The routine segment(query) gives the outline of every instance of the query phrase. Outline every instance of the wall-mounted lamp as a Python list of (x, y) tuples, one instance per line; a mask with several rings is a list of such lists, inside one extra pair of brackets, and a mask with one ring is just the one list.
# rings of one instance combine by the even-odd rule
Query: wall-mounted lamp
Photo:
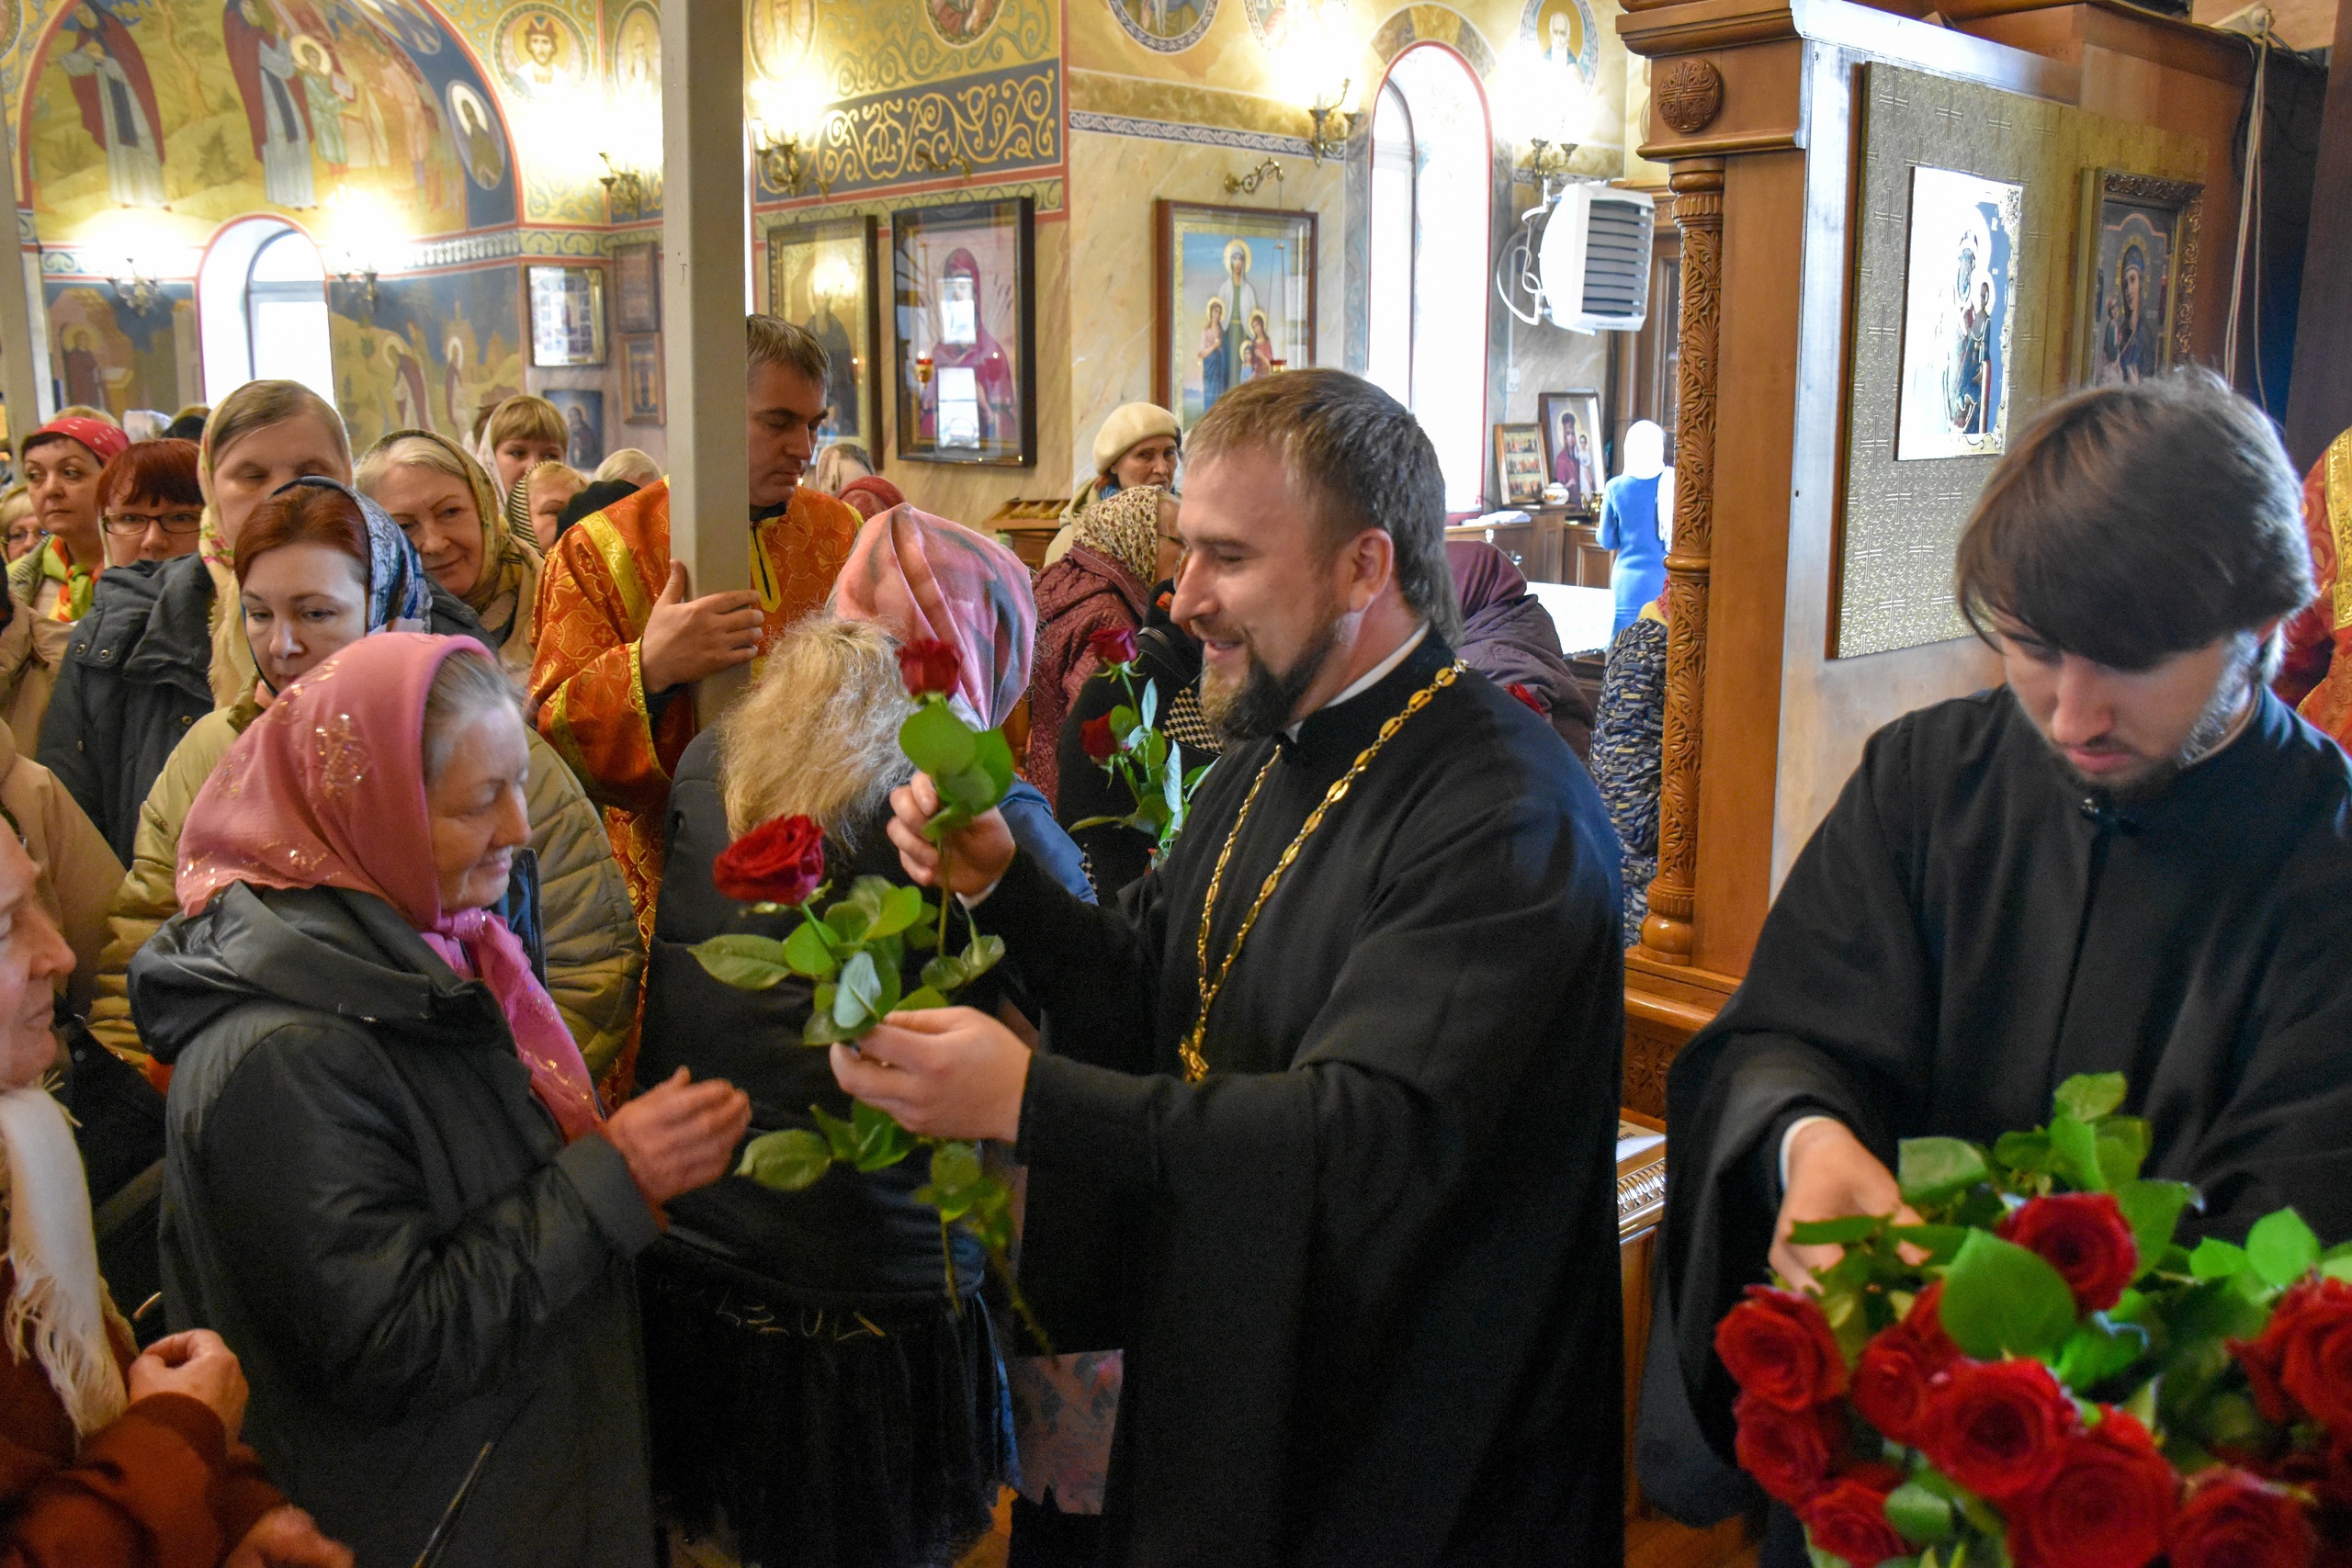
[(761, 119), (751, 122), (754, 152), (760, 162), (762, 178), (772, 187), (789, 195), (798, 195), (807, 182), (813, 177), (821, 195), (830, 196), (831, 182), (816, 174), (814, 154), (817, 135), (809, 134), (805, 150), (801, 133), (779, 133)]
[(1513, 172), (1524, 182), (1541, 186), (1547, 206), (1556, 193), (1555, 186), (1568, 176), (1570, 163), (1579, 144), (1570, 141), (1550, 141), (1541, 137), (1527, 138), (1528, 154)]
[(333, 269), (334, 277), (347, 288), (356, 291), (372, 316), (379, 300), (379, 274), (374, 265), (346, 254)]
[[(1348, 141), (1353, 132), (1357, 115), (1344, 107), (1352, 86), (1351, 79), (1344, 79), (1329, 101), (1319, 94), (1308, 110), (1313, 126), (1308, 143), (1313, 161), (1318, 164), (1329, 158), (1336, 160), (1344, 156)], [(1339, 123), (1337, 135), (1331, 134), (1327, 126), (1335, 117)]]
[(110, 287), (117, 301), (136, 314), (142, 315), (153, 310), (161, 297), (160, 288), (152, 276), (142, 270), (142, 265), (136, 257), (126, 255), (122, 262), (122, 271), (110, 278)]
[(944, 164), (933, 152), (929, 144), (918, 142), (910, 155), (909, 166), (914, 171), (944, 175), (952, 170), (967, 181), (973, 177), (974, 166), (967, 155), (958, 154)]
[(637, 169), (616, 164), (611, 152), (599, 152), (607, 172), (598, 179), (606, 195), (608, 216), (615, 215), (618, 201), (626, 197), (632, 217), (641, 216), (646, 194), (644, 178)]
[(1557, 54), (1522, 42), (1505, 56), (1494, 95), (1504, 131), (1525, 151), (1513, 173), (1520, 181), (1539, 186), (1547, 208), (1571, 177), (1569, 164), (1592, 120), (1593, 102), (1578, 66)]
[(1283, 178), (1282, 167), (1277, 161), (1268, 157), (1247, 175), (1227, 174), (1224, 179), (1224, 190), (1229, 195), (1256, 193), (1267, 179), (1271, 178), (1279, 186)]
[(818, 156), (831, 117), (831, 103), (820, 73), (807, 65), (788, 81), (760, 80), (752, 89), (749, 128), (761, 176), (770, 187), (795, 197), (813, 179), (821, 194), (830, 196), (831, 183), (817, 172)]

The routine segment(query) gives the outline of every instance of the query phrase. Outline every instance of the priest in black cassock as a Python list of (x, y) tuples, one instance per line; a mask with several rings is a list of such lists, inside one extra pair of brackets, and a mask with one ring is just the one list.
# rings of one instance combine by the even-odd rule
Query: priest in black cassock
[[(1899, 1208), (1892, 1165), (1901, 1138), (1951, 1134), (1983, 1142), (2048, 1121), (2053, 1088), (2071, 1074), (2120, 1072), (2154, 1142), (2146, 1174), (2196, 1183), (2206, 1201), (2184, 1229), (2240, 1239), (2253, 1218), (2290, 1203), (2330, 1243), (2352, 1232), (2352, 763), (2267, 690), (2283, 620), (2312, 597), (2297, 480), (2268, 420), (2207, 372), (2065, 398), (2015, 440), (1989, 481), (1957, 551), (1960, 604), (2005, 664), (2006, 686), (1909, 714), (1881, 731), (1779, 893), (1739, 991), (1674, 1063), (1668, 1083), (1673, 1156), (1637, 1458), (1645, 1496), (1696, 1524), (1760, 1499), (1731, 1468), (1733, 1390), (1711, 1336), (1739, 1291), (1776, 1269), (1793, 1280), (1838, 1254), (1786, 1242), (1793, 1222)], [(1768, 1540), (1767, 1560), (1804, 1561), (1785, 1516)]]
[[(1108, 1183), (1117, 1212), (1101, 1237), (1124, 1250), (1117, 1340), (1127, 1353), (1104, 1521), (1111, 1562), (1129, 1565), (1613, 1565), (1622, 1558), (1622, 1381), (1613, 1163), (1623, 1009), (1616, 842), (1590, 779), (1544, 719), (1456, 661), (1437, 456), (1409, 412), (1367, 381), (1313, 369), (1242, 384), (1192, 434), (1175, 618), (1204, 644), (1204, 710), (1230, 738), (1174, 851), (1112, 910), (1079, 904), (1014, 848), (992, 814), (950, 840), (950, 878), (1042, 1001), (1052, 1053), (1034, 1055), (995, 1021), (965, 1009), (900, 1015), (833, 1060), (842, 1085), (924, 1133), (1016, 1140), (1037, 1195), (1057, 1178)], [(936, 798), (922, 779), (898, 795), (892, 836), (917, 880), (936, 878), (939, 857), (917, 830)], [(1024, 1274), (1047, 1244), (1033, 1223)]]

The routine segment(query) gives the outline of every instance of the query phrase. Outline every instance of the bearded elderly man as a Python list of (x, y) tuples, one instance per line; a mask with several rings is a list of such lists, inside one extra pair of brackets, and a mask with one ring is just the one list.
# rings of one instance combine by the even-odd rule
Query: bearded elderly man
[[(1960, 605), (2003, 661), (2007, 686), (1920, 710), (1883, 729), (1780, 892), (1740, 989), (1671, 1067), (1668, 1108), (1675, 1142), (1638, 1453), (1645, 1495), (1693, 1523), (1723, 1517), (1755, 1495), (1732, 1471), (1731, 1383), (1712, 1346), (1713, 1325), (1768, 1266), (1796, 1280), (1838, 1254), (1788, 1241), (1796, 1222), (1899, 1209), (1893, 1163), (1901, 1138), (1950, 1134), (1984, 1142), (2047, 1121), (2053, 1088), (2071, 1074), (2120, 1072), (2154, 1140), (2146, 1174), (2195, 1183), (2206, 1202), (2189, 1230), (2240, 1237), (2254, 1217), (2291, 1203), (2330, 1242), (2352, 1235), (2352, 1008), (2341, 955), (2352, 929), (2352, 764), (2267, 689), (2283, 621), (2312, 597), (2294, 477), (2267, 418), (2203, 371), (2066, 398), (2011, 442), (1959, 545)], [(1765, 1561), (1804, 1562), (1792, 1521), (1781, 1513)]]
[[(1109, 1561), (1125, 1565), (1614, 1565), (1622, 1555), (1621, 1371), (1613, 1161), (1623, 1004), (1615, 840), (1590, 779), (1544, 719), (1456, 660), (1439, 462), (1411, 414), (1365, 380), (1314, 369), (1244, 383), (1194, 428), (1174, 617), (1204, 644), (1204, 710), (1231, 739), (1175, 849), (1110, 911), (1080, 904), (987, 816), (948, 840), (950, 875), (1042, 1002), (1055, 1051), (1036, 1055), (995, 1020), (963, 1008), (899, 1015), (832, 1059), (842, 1085), (925, 1133), (1016, 1140), (1037, 1195), (1058, 1178), (1106, 1182), (1121, 1201), (1092, 1243), (1118, 1249), (1125, 1374), (1105, 1506)], [(891, 835), (911, 876), (935, 884), (942, 859), (920, 830), (936, 797), (922, 779), (897, 794)], [(1046, 1240), (1033, 1226), (1023, 1269), (1045, 1265)]]

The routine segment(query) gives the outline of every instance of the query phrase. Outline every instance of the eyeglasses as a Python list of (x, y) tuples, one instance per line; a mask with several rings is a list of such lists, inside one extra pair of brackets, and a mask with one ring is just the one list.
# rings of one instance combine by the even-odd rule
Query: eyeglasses
[(159, 513), (114, 513), (104, 515), (102, 525), (107, 533), (125, 536), (137, 536), (158, 524), (169, 535), (186, 535), (200, 529), (203, 513), (199, 509)]

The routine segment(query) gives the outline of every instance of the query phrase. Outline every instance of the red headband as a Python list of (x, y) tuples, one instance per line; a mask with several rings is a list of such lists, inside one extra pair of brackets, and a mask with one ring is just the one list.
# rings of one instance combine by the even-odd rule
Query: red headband
[(19, 453), (28, 452), (45, 438), (54, 436), (74, 440), (89, 450), (102, 465), (110, 461), (131, 445), (130, 437), (119, 428), (98, 420), (78, 416), (70, 416), (53, 420), (41, 426), (25, 439)]

